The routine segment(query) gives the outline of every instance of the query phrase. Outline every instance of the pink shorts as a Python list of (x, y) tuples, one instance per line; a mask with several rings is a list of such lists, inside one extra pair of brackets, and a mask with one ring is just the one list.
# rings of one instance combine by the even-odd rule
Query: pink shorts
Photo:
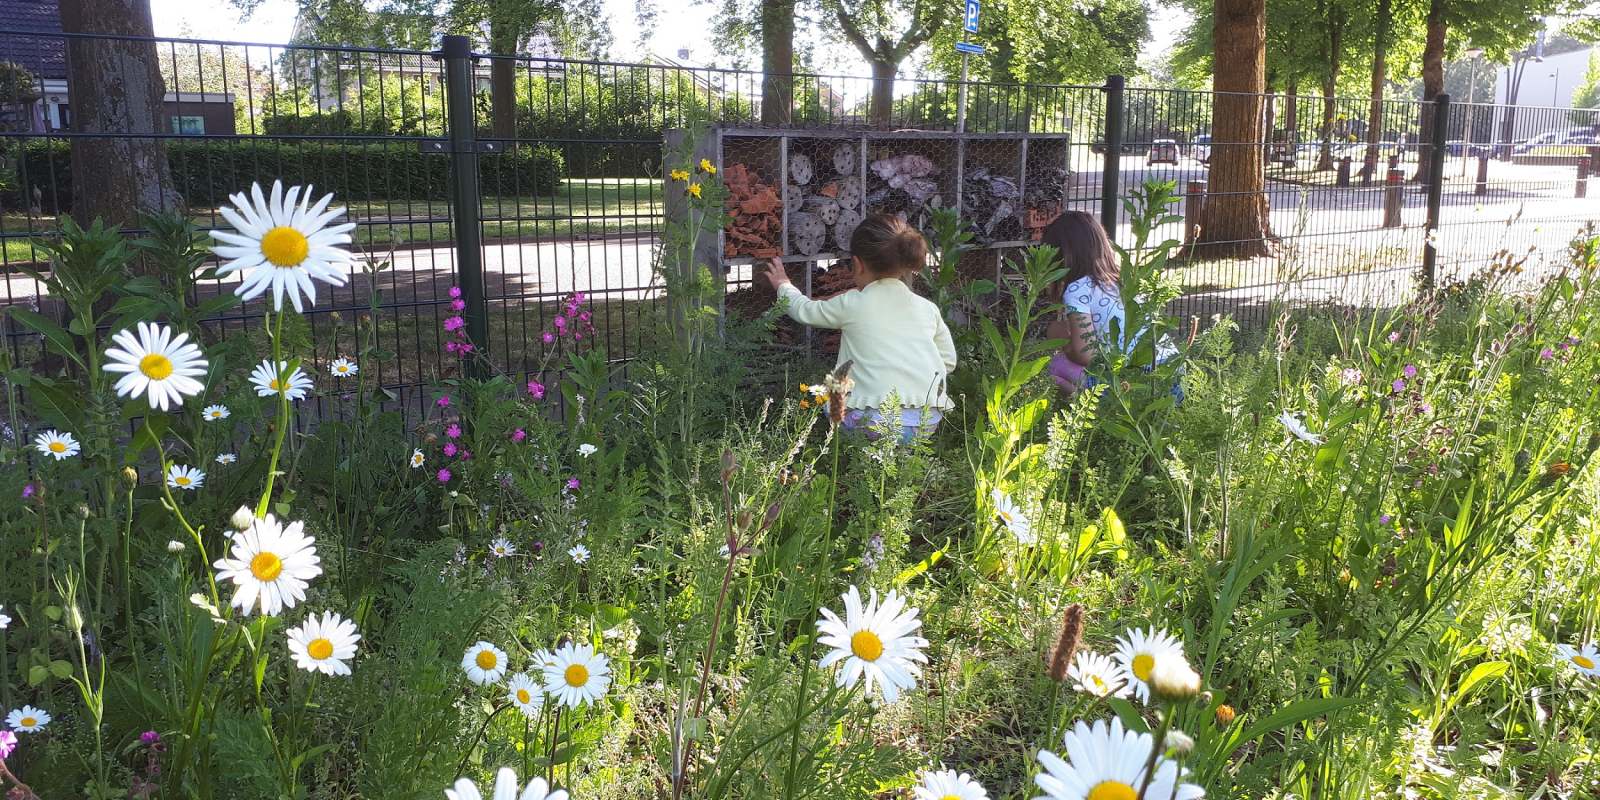
[(1051, 357), (1047, 370), (1054, 380), (1058, 387), (1064, 390), (1075, 390), (1082, 388), (1086, 374), (1086, 368), (1068, 359), (1065, 355), (1058, 352)]

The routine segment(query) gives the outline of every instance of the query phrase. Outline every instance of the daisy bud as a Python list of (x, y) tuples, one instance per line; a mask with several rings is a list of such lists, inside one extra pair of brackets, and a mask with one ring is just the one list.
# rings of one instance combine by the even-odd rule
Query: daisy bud
[(1167, 655), (1157, 659), (1151, 670), (1149, 684), (1154, 693), (1163, 700), (1172, 701), (1180, 701), (1189, 699), (1199, 694), (1201, 687), (1201, 677), (1193, 670), (1181, 655)]
[(126, 489), (132, 489), (138, 485), (138, 475), (137, 471), (130, 467), (125, 467), (121, 472), (121, 479)]
[(1520, 473), (1526, 470), (1531, 462), (1531, 454), (1529, 450), (1525, 449), (1521, 449), (1514, 454), (1513, 464), (1516, 471)]
[(185, 543), (175, 540), (170, 540), (167, 546), (167, 551), (170, 553), (175, 554), (183, 552), (186, 548)]
[(1236, 711), (1230, 706), (1225, 704), (1217, 707), (1214, 713), (1215, 722), (1218, 727), (1225, 728), (1229, 726), (1234, 720), (1236, 716)]
[(242, 532), (249, 529), (254, 522), (255, 518), (254, 514), (248, 507), (242, 506), (235, 511), (230, 520), (231, 527), (236, 531)]
[(330, 312), (329, 316), (332, 323), (336, 326), (340, 325), (342, 321), (342, 318), (339, 312), (335, 310)]
[(1052, 680), (1059, 682), (1066, 680), (1077, 648), (1081, 639), (1083, 628), (1084, 606), (1078, 602), (1068, 606), (1064, 611), (1055, 647), (1052, 652), (1049, 664), (1049, 674)]
[(1179, 730), (1173, 729), (1168, 732), (1164, 741), (1166, 749), (1174, 755), (1179, 757), (1186, 756), (1194, 750), (1195, 742), (1193, 738)]
[(77, 516), (82, 520), (87, 520), (91, 517), (91, 513), (88, 507), (81, 504), (76, 510)]

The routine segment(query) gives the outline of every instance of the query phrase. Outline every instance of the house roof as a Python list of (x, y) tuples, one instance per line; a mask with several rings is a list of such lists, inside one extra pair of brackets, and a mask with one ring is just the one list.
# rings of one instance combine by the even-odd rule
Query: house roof
[(41, 79), (63, 79), (67, 77), (65, 42), (61, 37), (37, 34), (58, 34), (62, 32), (58, 0), (4, 0), (0, 5), (0, 30), (34, 35), (0, 34), (0, 60), (18, 63)]

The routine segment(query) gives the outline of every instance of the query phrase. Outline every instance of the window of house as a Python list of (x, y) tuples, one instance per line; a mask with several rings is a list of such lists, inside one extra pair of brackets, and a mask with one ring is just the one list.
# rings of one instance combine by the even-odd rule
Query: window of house
[(201, 135), (205, 134), (205, 119), (201, 116), (171, 116), (171, 126), (174, 133), (183, 134)]

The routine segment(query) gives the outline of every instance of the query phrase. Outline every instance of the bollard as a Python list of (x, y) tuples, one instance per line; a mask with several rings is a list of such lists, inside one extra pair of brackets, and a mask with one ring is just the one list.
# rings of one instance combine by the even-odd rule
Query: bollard
[(1399, 168), (1400, 156), (1392, 154), (1387, 157), (1387, 169), (1392, 170)]
[(1587, 194), (1587, 187), (1591, 164), (1590, 156), (1586, 155), (1579, 158), (1577, 169), (1577, 180), (1575, 188), (1575, 198), (1586, 198)]
[(1345, 156), (1339, 160), (1337, 167), (1336, 187), (1349, 187), (1351, 184), (1351, 157)]
[(1486, 196), (1488, 192), (1487, 180), (1488, 174), (1489, 158), (1487, 153), (1483, 153), (1478, 156), (1478, 166), (1475, 189), (1476, 196)]
[(1204, 180), (1192, 180), (1187, 183), (1186, 190), (1184, 240), (1187, 245), (1192, 246), (1197, 240), (1200, 228), (1200, 222), (1205, 201), (1208, 183)]
[(1387, 171), (1386, 185), (1384, 203), (1384, 216), (1382, 227), (1387, 228), (1401, 227), (1401, 212), (1403, 204), (1403, 193), (1405, 177), (1402, 169), (1395, 167)]
[(1361, 170), (1361, 185), (1364, 187), (1371, 185), (1376, 168), (1376, 156), (1369, 150), (1363, 159), (1363, 166)]

